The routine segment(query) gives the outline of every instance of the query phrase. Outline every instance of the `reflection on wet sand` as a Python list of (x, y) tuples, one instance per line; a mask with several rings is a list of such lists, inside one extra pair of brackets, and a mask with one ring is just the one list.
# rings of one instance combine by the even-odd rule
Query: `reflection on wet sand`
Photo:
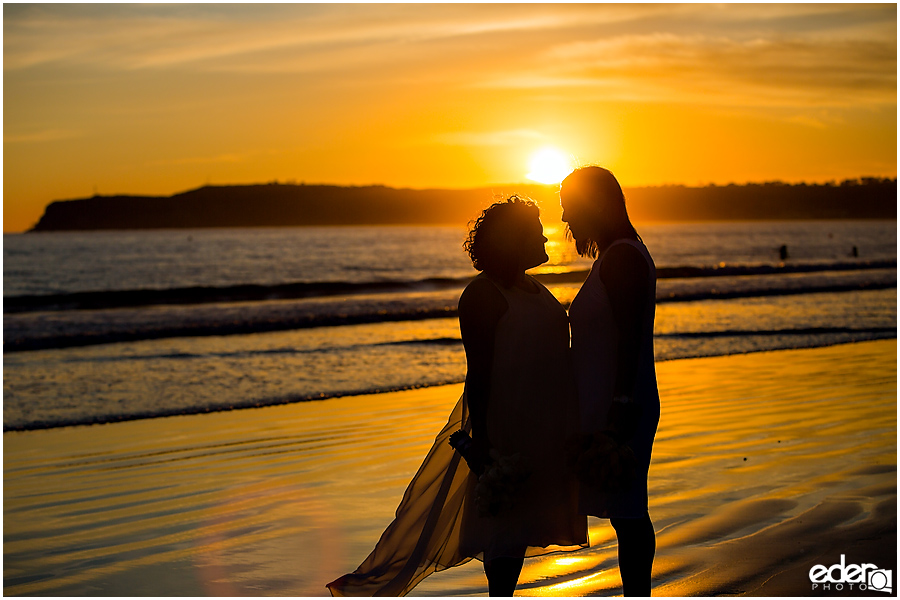
[[(4, 592), (8, 595), (328, 595), (323, 583), (358, 566), (391, 518), (405, 486), (459, 395), (460, 385), (220, 413), (4, 434)], [(887, 340), (822, 348), (662, 362), (657, 365), (663, 410), (651, 471), (651, 514), (657, 529), (658, 550), (653, 573), (654, 595), (809, 595), (809, 569), (816, 564), (832, 565), (845, 553), (848, 563), (868, 562), (896, 571), (896, 340)], [(575, 553), (558, 553), (526, 561), (516, 595), (621, 595), (614, 533), (606, 520), (590, 519), (591, 548)], [(413, 595), (483, 595), (486, 586), (480, 562), (433, 574), (413, 591)]]

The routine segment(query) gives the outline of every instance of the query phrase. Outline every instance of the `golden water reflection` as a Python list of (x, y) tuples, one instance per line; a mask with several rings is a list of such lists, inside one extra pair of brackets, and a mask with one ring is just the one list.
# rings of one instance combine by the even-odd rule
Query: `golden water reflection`
[[(8, 595), (325, 595), (324, 583), (357, 567), (393, 517), (397, 501), (463, 387), (455, 386), (204, 415), (4, 434), (4, 592)], [(655, 596), (715, 595), (792, 596), (807, 594), (809, 566), (837, 558), (851, 547), (854, 562), (869, 562), (890, 570), (882, 553), (896, 545), (896, 340), (804, 350), (657, 363), (663, 410), (650, 473), (650, 513), (657, 531), (657, 557), (652, 575)], [(621, 595), (614, 533), (607, 520), (589, 520), (591, 547), (576, 553), (554, 554), (527, 560), (515, 595)], [(483, 593), (486, 584), (480, 562), (432, 575), (415, 591), (443, 596)]]
[(534, 271), (539, 273), (569, 271), (574, 267), (573, 263), (578, 263), (578, 268), (589, 269), (593, 261), (578, 256), (574, 244), (566, 239), (564, 224), (557, 224), (551, 223), (544, 226), (544, 235), (549, 239), (544, 246), (550, 260)]

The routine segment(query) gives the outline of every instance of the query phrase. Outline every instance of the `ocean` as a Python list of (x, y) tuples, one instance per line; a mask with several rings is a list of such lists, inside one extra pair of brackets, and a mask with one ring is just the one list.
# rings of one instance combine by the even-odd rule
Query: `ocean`
[[(455, 311), (461, 289), (476, 273), (461, 246), (467, 232), (462, 226), (368, 226), (4, 234), (4, 430), (32, 429), (252, 407), (460, 382), (465, 377), (465, 361)], [(655, 346), (657, 361), (822, 345), (897, 337), (896, 221), (789, 221), (771, 222), (648, 224), (638, 228), (656, 262), (658, 274)], [(546, 227), (549, 262), (531, 271), (565, 305), (571, 302), (592, 261), (577, 256), (559, 224)]]

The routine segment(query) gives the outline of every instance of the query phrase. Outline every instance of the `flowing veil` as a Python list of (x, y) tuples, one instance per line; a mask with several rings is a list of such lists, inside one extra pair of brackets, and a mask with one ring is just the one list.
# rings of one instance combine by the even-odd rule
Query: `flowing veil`
[(467, 562), (473, 556), (463, 556), (460, 551), (460, 534), (467, 482), (470, 472), (464, 463), (460, 469), (460, 455), (447, 443), (451, 434), (460, 428), (470, 433), (471, 425), (463, 393), (404, 494), (393, 521), (386, 529), (372, 552), (354, 572), (343, 576), (326, 585), (334, 596), (402, 596), (407, 594), (423, 579), (432, 573)]

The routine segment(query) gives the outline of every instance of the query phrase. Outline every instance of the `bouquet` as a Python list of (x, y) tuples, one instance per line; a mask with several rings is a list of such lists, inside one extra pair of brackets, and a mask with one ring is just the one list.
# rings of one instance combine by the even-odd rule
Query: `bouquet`
[(471, 438), (465, 431), (459, 430), (450, 436), (449, 443), (465, 459), (471, 470), (478, 478), (474, 493), (474, 499), (479, 516), (484, 517), (494, 517), (513, 508), (523, 483), (530, 476), (530, 472), (520, 454), (502, 456), (495, 450), (490, 450), (487, 457), (476, 456)]
[(573, 468), (578, 479), (583, 484), (607, 492), (620, 492), (626, 490), (637, 474), (637, 460), (632, 449), (628, 444), (620, 443), (615, 434), (605, 431), (595, 434), (587, 434), (580, 437), (570, 451), (570, 464)]
[(636, 434), (641, 414), (641, 408), (629, 398), (622, 396), (614, 399), (607, 418), (609, 428), (603, 432), (581, 436), (570, 449), (570, 464), (574, 469), (577, 477), (581, 483), (606, 492), (621, 492), (628, 488), (638, 471), (637, 459), (628, 441)]

